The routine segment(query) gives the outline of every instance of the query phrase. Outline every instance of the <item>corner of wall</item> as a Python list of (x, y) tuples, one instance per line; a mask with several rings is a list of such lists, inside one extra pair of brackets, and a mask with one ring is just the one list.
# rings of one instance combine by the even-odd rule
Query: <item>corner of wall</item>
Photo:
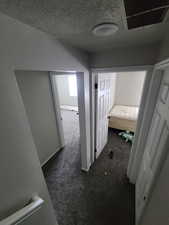
[[(165, 35), (163, 40), (160, 45), (159, 52), (158, 56), (157, 61), (158, 62), (165, 60), (169, 58), (169, 31), (167, 31), (166, 35)], [(168, 28), (169, 30), (169, 27)]]

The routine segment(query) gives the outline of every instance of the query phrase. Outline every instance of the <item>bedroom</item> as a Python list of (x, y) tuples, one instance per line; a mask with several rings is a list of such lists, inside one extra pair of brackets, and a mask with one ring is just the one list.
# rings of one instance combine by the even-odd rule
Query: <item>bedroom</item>
[[(127, 167), (128, 162), (132, 144), (134, 140), (134, 134), (136, 130), (137, 121), (144, 83), (147, 71), (128, 71), (126, 72), (120, 72), (114, 73), (106, 72), (108, 73), (100, 72), (95, 75), (95, 115), (95, 149), (94, 160), (99, 157), (102, 151), (107, 153), (112, 160), (116, 154), (125, 157)], [(126, 153), (126, 156), (123, 154)]]

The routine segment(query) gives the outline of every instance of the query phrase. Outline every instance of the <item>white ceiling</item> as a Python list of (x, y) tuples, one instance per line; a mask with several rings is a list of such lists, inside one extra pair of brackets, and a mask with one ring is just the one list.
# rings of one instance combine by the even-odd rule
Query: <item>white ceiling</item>
[[(100, 51), (117, 47), (121, 47), (146, 44), (160, 42), (163, 38), (167, 30), (168, 24), (158, 24), (136, 29), (130, 30), (127, 29), (123, 0), (0, 0), (0, 11), (10, 16), (50, 34), (54, 36), (58, 39), (73, 46), (80, 48), (89, 52), (93, 52)], [(113, 22), (119, 25), (119, 31), (114, 36), (107, 38), (95, 37), (91, 32), (93, 26), (103, 22)]]

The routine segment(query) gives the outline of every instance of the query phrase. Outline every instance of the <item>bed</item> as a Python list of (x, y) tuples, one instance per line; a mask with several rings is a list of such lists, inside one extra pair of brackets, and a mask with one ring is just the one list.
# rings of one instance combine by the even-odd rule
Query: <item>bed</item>
[(137, 119), (138, 115), (139, 107), (130, 106), (118, 105), (114, 105), (109, 114), (109, 127), (122, 130), (126, 130), (130, 131), (135, 132)]

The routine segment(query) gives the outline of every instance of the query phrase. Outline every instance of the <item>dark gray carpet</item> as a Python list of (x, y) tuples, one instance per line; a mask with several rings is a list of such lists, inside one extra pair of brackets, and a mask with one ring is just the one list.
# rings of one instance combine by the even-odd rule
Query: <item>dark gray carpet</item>
[[(48, 187), (56, 214), (59, 225), (134, 225), (134, 207), (135, 209), (134, 200), (134, 186), (128, 183), (128, 181), (125, 175), (131, 146), (123, 140), (117, 135), (117, 131), (109, 128), (109, 134), (108, 143), (103, 152), (91, 168), (88, 173), (82, 172), (80, 168), (79, 131), (78, 124), (78, 117), (75, 112), (62, 111), (63, 122), (66, 133), (66, 140), (67, 146), (61, 151), (51, 160), (47, 164), (43, 169)], [(114, 151), (113, 159), (110, 159), (109, 155), (110, 151)]]

